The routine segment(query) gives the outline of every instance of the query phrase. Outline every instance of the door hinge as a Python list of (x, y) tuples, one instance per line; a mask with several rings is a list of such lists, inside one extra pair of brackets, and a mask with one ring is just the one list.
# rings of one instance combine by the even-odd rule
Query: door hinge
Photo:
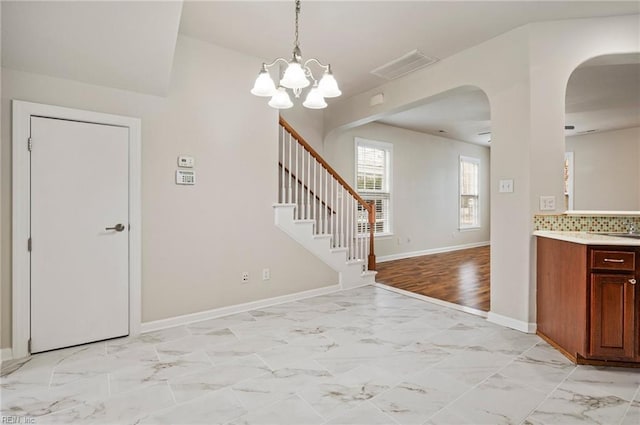
[(28, 139), (28, 151), (31, 152), (32, 150), (32, 139), (30, 136)]
[(29, 236), (28, 241), (28, 251), (31, 252), (32, 248), (32, 240)]
[(31, 338), (29, 338), (28, 343), (28, 352), (31, 353), (32, 342)]

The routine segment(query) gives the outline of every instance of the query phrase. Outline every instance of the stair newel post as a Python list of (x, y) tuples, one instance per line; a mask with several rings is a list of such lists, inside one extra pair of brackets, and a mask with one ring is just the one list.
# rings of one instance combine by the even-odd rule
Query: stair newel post
[(368, 266), (368, 270), (376, 270), (376, 259), (374, 249), (374, 241), (375, 219), (375, 202), (373, 201), (368, 202), (369, 208), (368, 214), (369, 232), (369, 245)]

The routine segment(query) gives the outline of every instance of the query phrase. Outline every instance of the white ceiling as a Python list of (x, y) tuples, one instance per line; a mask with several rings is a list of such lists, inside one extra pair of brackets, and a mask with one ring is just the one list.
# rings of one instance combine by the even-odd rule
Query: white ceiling
[[(566, 96), (566, 125), (574, 125), (574, 129), (565, 131), (566, 136), (570, 137), (587, 133), (607, 131), (640, 126), (640, 54), (619, 54), (598, 57), (584, 63), (573, 72), (568, 82)], [(385, 124), (425, 133), (488, 146), (491, 134), (481, 134), (490, 131), (490, 105), (485, 93), (476, 88), (460, 88), (442, 94), (428, 100), (421, 106), (385, 117), (377, 121)]]
[(180, 20), (182, 2), (54, 2), (6, 1), (1, 2), (2, 12), (2, 66), (19, 70), (156, 95), (166, 95), (168, 87)]
[(436, 97), (429, 99), (427, 103), (409, 110), (388, 116), (377, 121), (384, 124), (411, 130), (488, 146), (491, 134), (487, 134), (491, 129), (489, 100), (483, 91), (475, 87), (464, 87), (446, 92)]
[[(330, 62), (345, 97), (371, 89), (387, 81), (369, 73), (374, 69), (418, 48), (426, 55), (442, 59), (527, 23), (538, 21), (640, 13), (640, 2), (591, 1), (318, 1), (303, 0), (300, 21), (300, 41), (303, 57), (315, 57), (324, 62)], [(294, 37), (294, 1), (185, 1), (179, 31), (186, 35), (269, 60), (279, 56), (287, 58), (291, 55)], [(256, 63), (256, 74), (260, 64)]]
[(567, 136), (580, 135), (589, 132), (599, 132), (640, 126), (640, 54), (609, 55), (596, 58), (581, 65), (571, 76), (567, 85), (566, 106), (566, 125), (574, 125), (575, 129), (566, 131)]
[[(39, 2), (2, 0), (2, 66), (10, 68), (156, 95), (165, 95), (168, 89), (176, 39), (180, 33), (267, 60), (290, 55), (293, 42), (294, 0), (278, 1), (132, 1), (121, 2), (103, 1)], [(442, 59), (524, 24), (539, 21), (640, 13), (640, 2), (625, 1), (354, 1), (303, 0), (300, 27), (300, 39), (303, 57), (314, 57), (331, 63), (345, 98), (380, 85), (384, 80), (371, 74), (372, 70), (416, 48), (425, 54)], [(488, 128), (488, 104), (482, 93), (461, 89), (433, 99), (430, 104), (383, 119), (386, 123), (484, 144), (490, 136), (476, 136)], [(573, 122), (579, 130), (584, 124), (577, 114)], [(581, 83), (582, 88), (590, 88), (590, 83)], [(256, 73), (261, 64), (256, 60)]]

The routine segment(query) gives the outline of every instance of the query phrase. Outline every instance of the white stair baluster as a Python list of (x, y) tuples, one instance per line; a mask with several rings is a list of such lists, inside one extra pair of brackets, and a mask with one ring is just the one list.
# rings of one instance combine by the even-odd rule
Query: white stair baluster
[(296, 143), (295, 154), (295, 167), (294, 180), (295, 192), (294, 197), (295, 195), (296, 213), (296, 218), (300, 220), (300, 215), (299, 192), (298, 178), (299, 174), (299, 143)]
[(328, 176), (328, 170), (323, 167), (324, 173), (324, 189), (323, 198), (325, 202), (323, 209), (324, 211), (324, 234), (328, 234), (328, 212), (330, 203), (328, 193), (329, 195)]
[(292, 174), (291, 176), (292, 168), (292, 140), (291, 142), (292, 137), (289, 133), (288, 135), (289, 153), (288, 163), (289, 161), (288, 168), (288, 203), (291, 204), (292, 202), (292, 190), (291, 186)]
[(316, 207), (317, 209), (317, 203), (316, 201), (318, 196), (317, 185), (316, 186), (317, 180), (317, 162), (314, 158), (313, 165), (313, 195), (314, 193), (312, 200), (312, 213), (313, 217), (312, 217), (316, 222), (315, 230), (316, 234), (318, 233), (317, 212)]
[(307, 219), (311, 219), (311, 152), (310, 152), (306, 150), (304, 151), (307, 152), (307, 208)]
[(286, 203), (286, 191), (285, 168), (286, 164), (285, 159), (285, 133), (284, 128), (281, 127), (280, 137), (281, 145), (280, 157), (281, 173), (281, 184), (280, 203)]

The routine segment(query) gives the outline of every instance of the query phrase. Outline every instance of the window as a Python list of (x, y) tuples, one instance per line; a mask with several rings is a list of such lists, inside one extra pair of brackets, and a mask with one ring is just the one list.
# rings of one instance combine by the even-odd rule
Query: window
[[(356, 138), (356, 189), (363, 199), (374, 202), (376, 215), (374, 231), (376, 235), (391, 234), (391, 179), (392, 145), (388, 143), (378, 142)], [(363, 208), (359, 206), (358, 232), (363, 233), (369, 232), (369, 227), (367, 217)]]
[(460, 183), (459, 194), (459, 228), (462, 229), (476, 228), (480, 227), (479, 208), (479, 169), (480, 163), (479, 159), (475, 158), (460, 156), (460, 170), (459, 179)]

